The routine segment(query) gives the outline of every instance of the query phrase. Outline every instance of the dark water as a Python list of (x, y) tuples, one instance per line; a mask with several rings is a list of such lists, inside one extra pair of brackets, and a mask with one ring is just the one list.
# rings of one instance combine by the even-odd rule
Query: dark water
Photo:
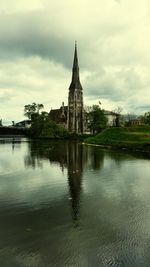
[(0, 141), (0, 267), (32, 267), (65, 266), (69, 267), (80, 266), (87, 267), (106, 266), (146, 267), (150, 266), (150, 160), (116, 152), (102, 150), (97, 147), (84, 146), (78, 143), (56, 142), (36, 142), (4, 141)]

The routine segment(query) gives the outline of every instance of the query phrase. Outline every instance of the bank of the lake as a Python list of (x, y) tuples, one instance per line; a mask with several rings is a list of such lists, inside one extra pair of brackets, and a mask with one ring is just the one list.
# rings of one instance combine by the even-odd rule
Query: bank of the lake
[(97, 134), (96, 136), (85, 139), (85, 143), (89, 144), (102, 145), (100, 146), (110, 147), (114, 149), (125, 149), (135, 151), (141, 151), (146, 153), (150, 153), (150, 126), (139, 126), (137, 127), (112, 127), (105, 130), (101, 133)]

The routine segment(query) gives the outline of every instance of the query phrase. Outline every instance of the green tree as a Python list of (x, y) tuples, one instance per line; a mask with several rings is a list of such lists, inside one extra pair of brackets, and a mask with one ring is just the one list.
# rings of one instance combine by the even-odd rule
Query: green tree
[(39, 111), (44, 108), (44, 105), (42, 104), (38, 104), (33, 102), (32, 104), (25, 105), (24, 108), (24, 115), (28, 117), (30, 119), (32, 119), (32, 116), (35, 114), (39, 114)]
[(150, 110), (148, 113), (147, 111), (144, 115), (144, 123), (150, 125)]
[(93, 134), (101, 132), (102, 130), (106, 128), (107, 124), (107, 119), (105, 115), (104, 114), (104, 110), (103, 110), (97, 105), (93, 105), (90, 110), (89, 115), (88, 113), (89, 121), (89, 126), (90, 130), (94, 133)]
[(29, 130), (29, 135), (34, 138), (54, 138), (64, 138), (68, 136), (68, 134), (67, 130), (62, 127), (58, 125), (54, 122), (50, 121), (49, 117), (47, 112), (41, 112), (41, 114), (35, 113), (32, 117), (32, 122), (31, 127)]

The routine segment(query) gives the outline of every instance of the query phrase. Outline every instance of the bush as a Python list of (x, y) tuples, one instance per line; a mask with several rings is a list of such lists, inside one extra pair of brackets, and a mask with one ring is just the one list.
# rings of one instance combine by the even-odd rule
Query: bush
[(68, 133), (66, 129), (58, 125), (54, 122), (50, 121), (47, 113), (46, 112), (39, 114), (35, 114), (32, 118), (32, 123), (28, 133), (29, 135), (30, 136), (34, 138), (66, 138), (68, 135)]

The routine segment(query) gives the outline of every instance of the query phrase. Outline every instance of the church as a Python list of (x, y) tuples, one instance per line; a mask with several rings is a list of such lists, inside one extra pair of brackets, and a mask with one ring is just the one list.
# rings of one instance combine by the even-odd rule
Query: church
[(60, 109), (52, 109), (49, 113), (49, 119), (61, 125), (70, 131), (68, 132), (82, 134), (84, 131), (84, 118), (83, 97), (83, 89), (80, 81), (79, 70), (78, 58), (77, 49), (77, 44), (75, 44), (75, 48), (73, 64), (72, 73), (72, 79), (69, 87), (68, 98), (68, 106), (64, 106), (64, 101), (61, 106)]
[[(68, 106), (65, 106), (63, 101), (61, 108), (60, 106), (60, 109), (52, 109), (49, 113), (49, 119), (53, 121), (67, 129), (70, 133), (75, 133), (79, 134), (86, 133), (90, 133), (90, 129), (88, 127), (88, 117), (86, 112), (84, 112), (83, 101), (83, 89), (80, 81), (79, 68), (77, 49), (77, 44), (75, 44), (74, 59), (73, 61), (72, 76), (71, 82), (69, 87), (68, 96)], [(104, 109), (104, 113), (107, 118), (108, 122), (107, 123), (108, 126), (116, 126), (116, 119), (117, 113), (111, 111), (105, 110)]]

